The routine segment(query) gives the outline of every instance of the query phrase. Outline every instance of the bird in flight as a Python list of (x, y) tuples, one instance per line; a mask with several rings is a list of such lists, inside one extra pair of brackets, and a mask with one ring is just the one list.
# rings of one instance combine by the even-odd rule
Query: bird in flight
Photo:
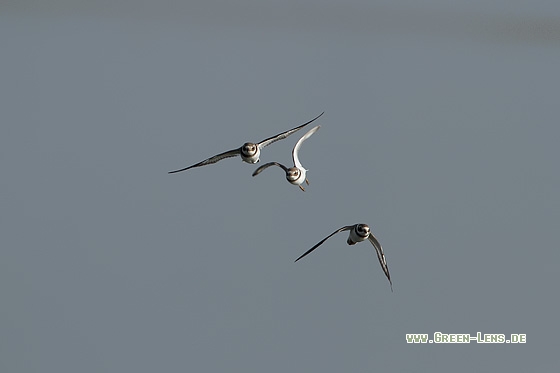
[(294, 185), (298, 185), (301, 190), (306, 191), (301, 184), (305, 181), (308, 186), (309, 182), (306, 176), (307, 170), (302, 165), (299, 160), (298, 155), (299, 150), (303, 142), (317, 131), (321, 127), (318, 125), (309, 130), (305, 135), (300, 138), (293, 148), (292, 155), (294, 166), (289, 168), (277, 162), (273, 162), (267, 163), (263, 165), (256, 169), (252, 175), (253, 177), (257, 175), (267, 168), (273, 166), (277, 166), (281, 168), (285, 171), (287, 181)]
[(371, 233), (370, 228), (367, 224), (354, 224), (356, 225), (346, 226), (341, 228), (332, 233), (314, 246), (294, 261), (296, 262), (310, 253), (322, 244), (328, 239), (337, 233), (345, 231), (350, 231), (347, 241), (347, 245), (353, 245), (364, 240), (369, 239), (376, 251), (379, 262), (386, 276), (390, 283), (391, 291), (393, 291), (392, 284), (386, 259), (381, 245), (375, 236)]
[(242, 161), (253, 164), (258, 163), (261, 151), (261, 149), (279, 140), (284, 139), (317, 119), (325, 113), (323, 112), (313, 119), (301, 125), (287, 131), (266, 139), (258, 143), (247, 142), (240, 147), (214, 156), (188, 167), (168, 172), (169, 174), (185, 171), (197, 167), (213, 164), (223, 159), (233, 157), (240, 155), (242, 159)]

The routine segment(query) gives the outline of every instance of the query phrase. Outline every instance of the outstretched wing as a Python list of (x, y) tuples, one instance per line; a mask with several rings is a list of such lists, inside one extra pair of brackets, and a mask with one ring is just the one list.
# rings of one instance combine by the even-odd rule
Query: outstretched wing
[(299, 150), (300, 149), (303, 142), (317, 131), (320, 127), (320, 125), (316, 126), (310, 130), (303, 136), (298, 141), (294, 147), (293, 151), (292, 152), (292, 156), (294, 164), (294, 166), (300, 169), (303, 169), (303, 167), (299, 160), (298, 156)]
[(384, 272), (390, 283), (391, 289), (393, 292), (392, 283), (386, 259), (381, 245), (374, 235), (370, 232), (368, 238), (374, 247), (376, 251), (379, 262)]
[(187, 170), (192, 168), (199, 167), (215, 163), (223, 159), (240, 155), (241, 151), (241, 147), (236, 149), (232, 150), (216, 155), (198, 163), (188, 167), (181, 169), (167, 172), (170, 174), (179, 172)]
[(265, 169), (272, 166), (276, 166), (280, 167), (286, 172), (287, 172), (287, 168), (283, 165), (277, 162), (270, 162), (263, 165), (256, 169), (252, 175), (253, 177), (259, 174)]
[(261, 149), (279, 140), (287, 138), (290, 135), (294, 133), (317, 119), (325, 113), (323, 112), (313, 119), (299, 126), (285, 132), (269, 138), (262, 141), (258, 144), (259, 149)]
[(355, 226), (346, 226), (337, 230), (325, 238), (295, 260), (295, 262), (296, 262), (304, 257), (310, 253), (322, 244), (328, 239), (337, 233), (350, 230)]

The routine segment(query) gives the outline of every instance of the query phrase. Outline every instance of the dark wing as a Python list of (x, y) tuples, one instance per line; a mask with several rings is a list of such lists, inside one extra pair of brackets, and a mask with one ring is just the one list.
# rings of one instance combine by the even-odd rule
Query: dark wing
[(290, 135), (294, 133), (302, 128), (307, 125), (311, 123), (317, 119), (325, 113), (323, 112), (313, 119), (299, 126), (280, 134), (274, 136), (269, 138), (262, 141), (258, 144), (259, 148), (260, 149), (261, 149), (279, 140), (287, 138)]
[(179, 172), (187, 170), (192, 168), (199, 167), (211, 164), (213, 164), (223, 159), (240, 155), (241, 153), (241, 148), (237, 148), (237, 149), (232, 150), (216, 155), (198, 163), (188, 167), (181, 169), (168, 172), (170, 174)]
[(310, 253), (322, 244), (328, 239), (337, 233), (350, 230), (355, 226), (346, 226), (337, 230), (325, 238), (295, 260), (295, 262), (296, 262), (304, 257)]
[(390, 283), (391, 289), (393, 292), (392, 283), (386, 259), (381, 245), (374, 235), (370, 232), (368, 238), (374, 247), (376, 251), (379, 262), (384, 272)]
[(270, 162), (263, 165), (256, 169), (252, 175), (253, 177), (259, 174), (265, 169), (272, 166), (276, 166), (280, 167), (286, 172), (287, 172), (287, 168), (283, 165), (277, 162)]

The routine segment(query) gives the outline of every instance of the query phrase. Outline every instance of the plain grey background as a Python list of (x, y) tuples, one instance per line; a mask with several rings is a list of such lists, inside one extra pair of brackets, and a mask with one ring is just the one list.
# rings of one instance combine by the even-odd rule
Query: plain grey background
[[(560, 8), (557, 1), (370, 1), (59, 1), (3, 1), (0, 7), (0, 167), (0, 371), (5, 372), (358, 372), (381, 371), (557, 371), (560, 364), (558, 353), (558, 230), (559, 226)], [(304, 143), (300, 156), (311, 183), (305, 193), (286, 182), (280, 169), (272, 169), (252, 179), (254, 167), (235, 158), (175, 175), (166, 174), (248, 141), (258, 141), (307, 121), (325, 110), (320, 130)], [(293, 260), (338, 227), (366, 222), (384, 246), (395, 289), (392, 294), (369, 242), (347, 247), (345, 234), (336, 235), (309, 256), (294, 265)], [(527, 344), (407, 345), (405, 333), (527, 333)], [(260, 162), (290, 162), (290, 151), (304, 130), (264, 149)]]

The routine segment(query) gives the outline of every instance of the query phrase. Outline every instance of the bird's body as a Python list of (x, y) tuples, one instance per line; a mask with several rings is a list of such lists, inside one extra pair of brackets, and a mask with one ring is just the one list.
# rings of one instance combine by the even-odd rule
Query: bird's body
[(365, 241), (368, 237), (371, 234), (368, 226), (364, 224), (360, 224), (353, 227), (354, 228), (350, 230), (349, 236), (347, 240), (347, 244), (350, 245), (354, 245), (359, 242)]

